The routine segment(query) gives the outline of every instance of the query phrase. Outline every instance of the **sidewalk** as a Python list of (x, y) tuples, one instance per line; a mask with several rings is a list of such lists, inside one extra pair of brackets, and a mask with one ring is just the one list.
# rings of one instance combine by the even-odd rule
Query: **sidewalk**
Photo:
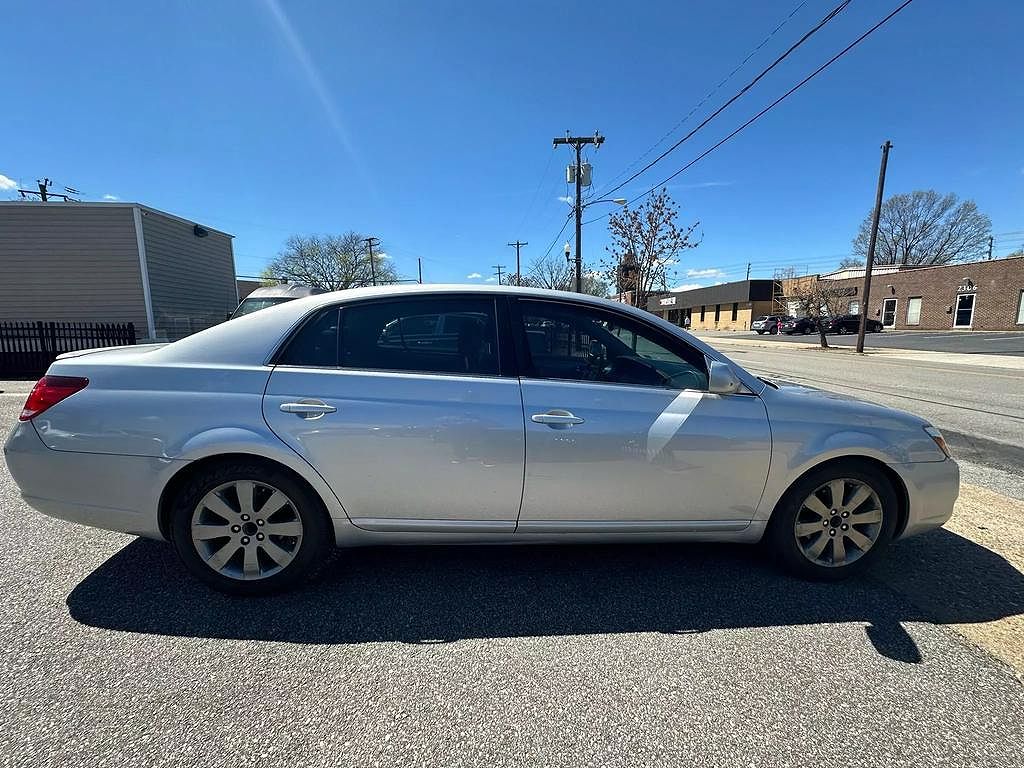
[[(1018, 356), (962, 353), (901, 349), (872, 349), (868, 347), (864, 354), (872, 357), (966, 366), (987, 367), (1024, 371), (1024, 357)], [(757, 338), (737, 338), (722, 336), (707, 336), (694, 332), (695, 337), (714, 347), (730, 345), (789, 350), (817, 350), (823, 353), (846, 355), (858, 355), (854, 348), (846, 346), (831, 346), (827, 349), (822, 349), (818, 341), (808, 342), (790, 342), (782, 343), (762, 340)]]

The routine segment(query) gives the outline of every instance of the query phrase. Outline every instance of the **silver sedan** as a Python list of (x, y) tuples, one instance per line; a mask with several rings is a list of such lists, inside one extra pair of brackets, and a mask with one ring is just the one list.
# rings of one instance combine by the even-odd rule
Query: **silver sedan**
[(292, 586), (314, 574), (335, 545), (695, 540), (755, 543), (764, 539), (782, 566), (802, 576), (833, 580), (859, 572), (876, 560), (891, 541), (943, 525), (958, 494), (959, 473), (938, 430), (914, 415), (825, 392), (760, 379), (679, 328), (637, 309), (581, 295), (526, 289), (417, 286), (364, 289), (301, 298), (221, 325), (174, 343), (72, 353), (60, 356), (33, 390), (4, 448), (7, 464), (29, 506), (63, 520), (170, 541), (191, 573), (215, 588), (238, 594), (260, 594)]

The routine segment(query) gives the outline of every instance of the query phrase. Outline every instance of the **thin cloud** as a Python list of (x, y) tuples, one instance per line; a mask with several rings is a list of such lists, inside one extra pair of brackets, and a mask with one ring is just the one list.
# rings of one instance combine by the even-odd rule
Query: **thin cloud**
[(692, 290), (704, 287), (701, 283), (686, 283), (670, 289), (673, 292), (679, 292)]
[(118, 196), (110, 194), (105, 194), (102, 196), (102, 200), (107, 201), (117, 201), (121, 199)]
[(478, 272), (474, 272), (467, 275), (466, 274), (466, 279), (481, 279), (482, 275)]
[(18, 183), (14, 180), (0, 173), (0, 190), (5, 191), (11, 191), (18, 188)]
[(347, 128), (324, 80), (322, 75), (280, 4), (275, 0), (263, 0), (285, 42), (301, 68), (309, 84), (320, 103), (334, 132), (352, 161), (363, 175), (367, 176), (359, 160)]
[(724, 277), (726, 273), (720, 269), (716, 268), (707, 268), (703, 269), (688, 269), (686, 275), (689, 278), (713, 278)]
[(497, 278), (495, 277), (489, 277), (484, 281), (490, 283), (496, 282)]
[(734, 185), (734, 182), (730, 181), (707, 181), (705, 182), (699, 182), (673, 185), (669, 188), (684, 189), (694, 189), (720, 187), (726, 187)]
[(570, 196), (558, 196), (556, 200), (569, 204), (574, 204), (574, 198)]

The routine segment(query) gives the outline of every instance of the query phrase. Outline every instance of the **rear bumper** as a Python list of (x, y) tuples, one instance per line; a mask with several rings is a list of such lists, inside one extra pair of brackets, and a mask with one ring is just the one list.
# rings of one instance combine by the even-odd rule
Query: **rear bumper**
[(940, 527), (952, 517), (955, 502), (959, 494), (959, 467), (952, 458), (945, 461), (890, 465), (902, 479), (907, 489), (909, 500), (909, 509), (908, 520), (899, 538), (904, 538)]
[(146, 457), (50, 450), (45, 446), (31, 422), (19, 422), (4, 445), (4, 454), (8, 468), (26, 502), (35, 509), (52, 517), (98, 528), (154, 538), (163, 538), (158, 525), (158, 503), (161, 490), (169, 479), (185, 462)]

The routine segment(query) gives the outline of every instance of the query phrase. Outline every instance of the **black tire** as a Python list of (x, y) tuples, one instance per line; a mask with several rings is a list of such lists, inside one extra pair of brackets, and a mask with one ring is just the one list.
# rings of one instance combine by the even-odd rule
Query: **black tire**
[(805, 326), (803, 329), (803, 335), (807, 335), (811, 334), (813, 329), (809, 326)]
[[(333, 527), (320, 499), (306, 486), (283, 469), (256, 461), (230, 461), (210, 467), (191, 478), (172, 502), (171, 539), (177, 553), (188, 571), (199, 580), (219, 591), (238, 596), (262, 596), (293, 588), (309, 580), (329, 561), (334, 549)], [(267, 484), (283, 492), (292, 502), (292, 506), (302, 525), (302, 535), (291, 561), (277, 572), (254, 580), (244, 580), (224, 575), (207, 564), (192, 541), (191, 526), (193, 513), (200, 502), (210, 491), (224, 484), (244, 480), (252, 480)]]
[[(778, 564), (796, 577), (821, 581), (839, 581), (856, 575), (871, 567), (873, 563), (883, 556), (895, 533), (898, 517), (897, 495), (889, 479), (871, 463), (856, 459), (847, 459), (810, 471), (796, 482), (785, 494), (772, 515), (765, 536), (765, 541)], [(868, 485), (878, 496), (882, 509), (882, 519), (875, 541), (861, 556), (846, 565), (840, 566), (819, 565), (805, 556), (795, 535), (795, 526), (804, 500), (822, 485), (839, 478), (849, 478)]]
[(848, 331), (845, 325), (839, 325), (838, 330), (839, 335), (844, 335), (848, 333)]
[(759, 335), (763, 335), (764, 331), (762, 330), (758, 330), (755, 332)]

